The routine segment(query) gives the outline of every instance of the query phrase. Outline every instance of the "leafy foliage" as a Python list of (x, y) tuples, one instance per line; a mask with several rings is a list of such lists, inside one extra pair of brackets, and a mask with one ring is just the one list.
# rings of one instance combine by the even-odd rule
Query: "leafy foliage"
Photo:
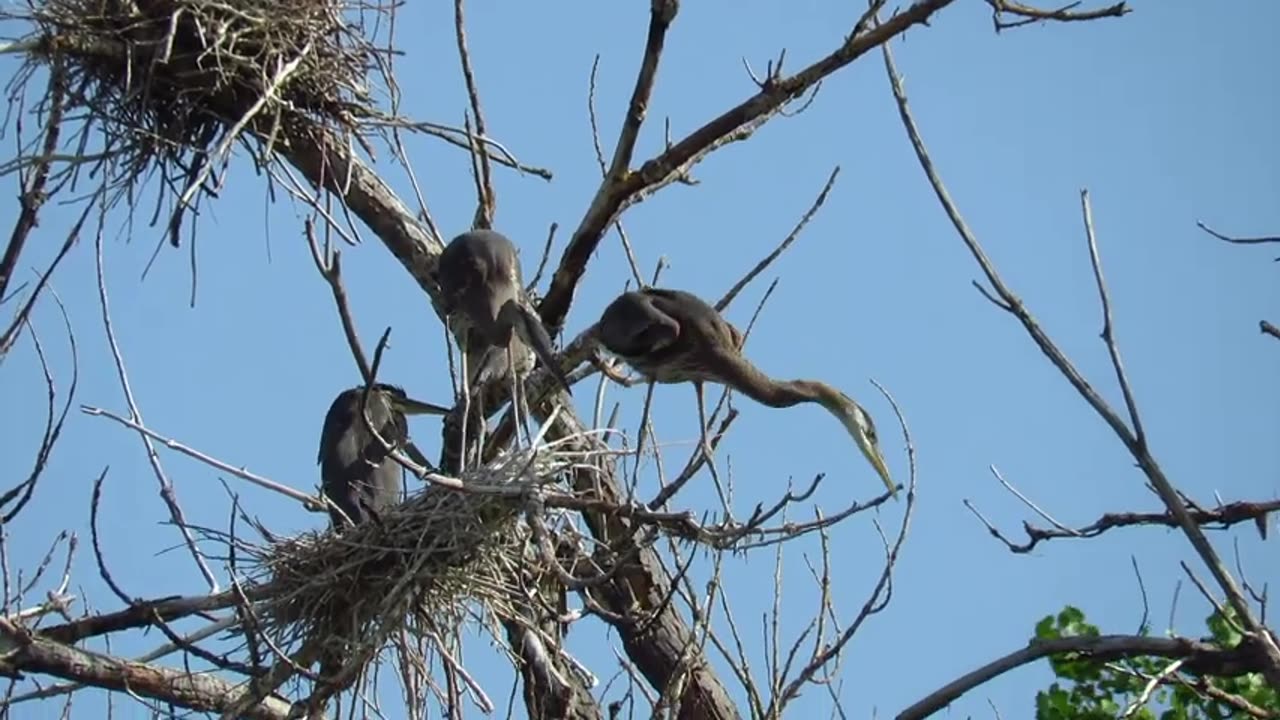
[[(1070, 653), (1050, 658), (1051, 667), (1059, 680), (1036, 695), (1036, 720), (1112, 720), (1123, 715), (1143, 694), (1152, 677), (1165, 675), (1169, 659), (1156, 657), (1138, 657), (1121, 661), (1099, 662), (1079, 653)], [(1223, 720), (1242, 716), (1240, 709), (1229, 702), (1212, 697), (1204, 687), (1238, 698), (1257, 708), (1280, 717), (1280, 693), (1269, 687), (1260, 673), (1231, 677), (1198, 677), (1174, 672), (1150, 694), (1147, 702), (1126, 715), (1135, 720)], [(1035, 627), (1036, 638), (1044, 640), (1072, 637), (1091, 637), (1100, 635), (1098, 627), (1087, 622), (1083, 611), (1073, 606), (1067, 606), (1056, 615), (1045, 616)], [(1212, 640), (1225, 648), (1236, 647), (1242, 638), (1230, 609), (1225, 618), (1216, 611), (1205, 620)], [(1139, 633), (1145, 635), (1149, 629), (1144, 626)]]

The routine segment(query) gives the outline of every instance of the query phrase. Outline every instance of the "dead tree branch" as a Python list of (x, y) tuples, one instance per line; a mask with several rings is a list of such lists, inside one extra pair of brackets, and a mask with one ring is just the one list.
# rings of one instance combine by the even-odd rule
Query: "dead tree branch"
[(1079, 653), (1098, 663), (1133, 657), (1157, 657), (1185, 660), (1182, 669), (1197, 674), (1219, 676), (1232, 676), (1263, 671), (1269, 663), (1266, 652), (1255, 644), (1243, 644), (1231, 649), (1225, 649), (1213, 644), (1191, 639), (1117, 635), (1090, 637), (1071, 637), (1048, 640), (1035, 639), (1027, 646), (989, 663), (945, 685), (899, 713), (896, 720), (918, 720), (941, 710), (967, 692), (1005, 673), (1042, 658), (1069, 653)]
[[(921, 0), (876, 28), (854, 27), (839, 48), (795, 74), (767, 84), (754, 95), (704, 125), (634, 170), (627, 167), (633, 149), (623, 143), (636, 132), (627, 130), (634, 118), (643, 119), (643, 108), (633, 106), (637, 99), (647, 102), (649, 92), (639, 84), (612, 162), (610, 175), (599, 187), (585, 215), (569, 241), (539, 311), (549, 329), (562, 327), (576, 288), (596, 247), (612, 221), (627, 208), (683, 174), (737, 133), (749, 133), (827, 76), (848, 65), (869, 51), (917, 24), (923, 24), (954, 0)], [(676, 3), (671, 0), (653, 0), (649, 39), (642, 68), (651, 63), (656, 66), (666, 29), (675, 13)]]
[[(988, 524), (988, 531), (1007, 546), (1010, 551), (1019, 554), (1029, 553), (1040, 542), (1058, 538), (1093, 538), (1115, 528), (1142, 526), (1159, 526), (1179, 528), (1179, 520), (1168, 511), (1159, 513), (1122, 512), (1104, 514), (1097, 520), (1087, 525), (1076, 528), (1041, 528), (1024, 521), (1023, 526), (1028, 538), (1026, 542), (1016, 543), (1009, 540), (995, 528)], [(1195, 523), (1217, 530), (1225, 530), (1236, 524), (1250, 522), (1265, 524), (1269, 514), (1280, 510), (1280, 500), (1259, 502), (1237, 501), (1210, 510), (1195, 508), (1189, 510), (1189, 515)]]
[[(1015, 318), (1050, 361), (1111, 429), (1133, 457), (1223, 591), (1245, 628), (1266, 652), (1269, 661), (1263, 669), (1268, 682), (1280, 688), (1280, 648), (1270, 630), (1257, 619), (1239, 587), (1155, 459), (1137, 423), (1132, 430), (1124, 420), (1085, 378), (1029, 312), (1020, 298), (1007, 286), (975, 235), (966, 223), (942, 181), (927, 151), (909, 107), (903, 85), (887, 44), (882, 47), (885, 67), (902, 122), (916, 155), (939, 201), (960, 237), (981, 269), (998, 299), (997, 305)], [(1132, 414), (1136, 417), (1137, 410), (1108, 322), (1105, 318), (1103, 337), (1112, 360), (1112, 365)], [(1109, 301), (1105, 292), (1086, 193), (1082, 193), (1088, 246), (1106, 318), (1109, 311)]]
[[(213, 675), (171, 669), (120, 659), (112, 656), (74, 648), (32, 633), (0, 617), (0, 642), (13, 649), (0, 660), (0, 670), (7, 674), (26, 672), (45, 674), (110, 690), (123, 692), (203, 712), (217, 712), (228, 708), (247, 691)], [(247, 709), (244, 716), (256, 720), (287, 720), (292, 705), (279, 697), (269, 697)]]

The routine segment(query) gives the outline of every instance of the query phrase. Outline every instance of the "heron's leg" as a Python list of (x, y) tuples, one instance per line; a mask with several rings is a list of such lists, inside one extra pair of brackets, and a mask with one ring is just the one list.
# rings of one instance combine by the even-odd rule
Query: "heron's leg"
[(460, 433), (459, 474), (465, 471), (467, 466), (467, 430), (469, 417), (471, 396), (470, 389), (468, 361), (469, 331), (460, 334), (464, 336), (459, 344), (461, 388), (463, 408), (462, 425)]
[[(512, 409), (515, 416), (524, 432), (526, 440), (530, 448), (532, 447), (532, 435), (529, 424), (529, 409), (527, 401), (527, 396), (523, 391), (522, 379), (517, 372), (514, 355), (511, 344), (508, 344), (506, 350), (508, 368), (512, 383)], [(515, 437), (519, 437), (518, 431)]]
[(703, 383), (699, 381), (694, 381), (694, 387), (697, 401), (700, 435), (700, 441), (703, 453), (706, 457), (709, 464), (713, 464), (714, 461), (713, 452), (707, 433), (707, 420), (705, 411), (704, 388)]

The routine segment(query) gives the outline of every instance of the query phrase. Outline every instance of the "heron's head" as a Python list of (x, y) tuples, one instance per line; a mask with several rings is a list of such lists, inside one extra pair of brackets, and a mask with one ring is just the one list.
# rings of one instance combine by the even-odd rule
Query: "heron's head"
[(832, 413), (837, 416), (864, 456), (873, 467), (892, 495), (896, 497), (897, 486), (892, 479), (878, 444), (878, 435), (872, 418), (864, 409), (853, 400), (839, 391), (835, 391), (836, 398), (824, 403)]

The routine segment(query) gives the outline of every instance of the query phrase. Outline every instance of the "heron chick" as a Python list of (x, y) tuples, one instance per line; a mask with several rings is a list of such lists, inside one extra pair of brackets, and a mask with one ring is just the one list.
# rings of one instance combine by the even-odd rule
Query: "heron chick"
[(551, 339), (524, 290), (520, 261), (516, 247), (507, 237), (495, 231), (482, 229), (465, 232), (451, 240), (439, 258), (437, 279), (451, 328), (459, 339), (467, 365), (468, 382), (482, 380), (484, 359), (499, 363), (502, 357), (490, 355), (490, 350), (510, 350), (513, 333), (536, 354), (540, 362), (549, 369), (566, 392), (571, 392), (567, 379), (556, 362)]
[(690, 292), (672, 289), (650, 288), (622, 293), (604, 311), (595, 328), (600, 344), (652, 382), (667, 384), (690, 382), (695, 386), (704, 446), (706, 429), (703, 383), (712, 382), (725, 385), (769, 407), (782, 408), (805, 402), (818, 403), (838, 419), (892, 494), (898, 492), (879, 447), (875, 426), (869, 414), (847, 395), (824, 383), (812, 380), (775, 380), (766, 375), (741, 354), (742, 334), (710, 305)]
[(335, 529), (363, 522), (400, 501), (402, 468), (391, 458), (385, 446), (369, 432), (369, 425), (394, 449), (404, 448), (420, 464), (428, 465), (408, 438), (407, 414), (447, 414), (450, 409), (410, 399), (401, 387), (376, 382), (369, 391), (367, 405), (368, 427), (360, 414), (366, 391), (363, 385), (343, 391), (335, 398), (326, 415), (322, 430), (318, 458), (321, 469), (323, 493), (337, 506), (328, 508), (332, 524)]

